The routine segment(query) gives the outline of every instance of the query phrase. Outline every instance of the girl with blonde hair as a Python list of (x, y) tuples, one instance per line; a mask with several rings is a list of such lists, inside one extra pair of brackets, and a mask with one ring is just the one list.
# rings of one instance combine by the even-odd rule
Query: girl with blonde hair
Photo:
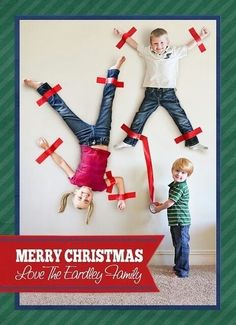
[[(110, 134), (112, 118), (112, 105), (116, 89), (116, 85), (112, 83), (108, 83), (104, 85), (103, 95), (98, 118), (95, 125), (91, 125), (85, 122), (72, 112), (63, 100), (57, 93), (48, 98), (48, 102), (53, 109), (58, 113), (76, 136), (80, 144), (80, 148), (81, 152), (79, 165), (75, 171), (70, 167), (64, 159), (55, 152), (50, 155), (52, 159), (66, 174), (72, 184), (78, 186), (75, 190), (64, 194), (61, 200), (61, 206), (59, 212), (63, 212), (66, 206), (68, 197), (72, 195), (72, 202), (75, 208), (82, 209), (87, 209), (86, 224), (88, 222), (94, 207), (93, 200), (93, 191), (103, 191), (111, 185), (110, 179), (104, 177), (106, 170), (108, 157), (111, 155), (108, 149), (110, 138)], [(26, 79), (24, 81), (25, 85), (37, 90), (38, 93), (43, 96), (51, 88), (48, 83), (41, 83)], [(119, 70), (121, 66), (125, 61), (125, 57), (121, 57), (117, 61), (114, 66), (107, 70), (107, 78), (112, 78), (117, 79), (120, 71)], [(114, 177), (119, 194), (125, 194), (123, 177)], [(48, 141), (44, 138), (40, 138), (38, 142), (40, 147), (47, 151), (49, 147)], [(122, 210), (125, 208), (125, 200), (119, 200), (116, 207)]]

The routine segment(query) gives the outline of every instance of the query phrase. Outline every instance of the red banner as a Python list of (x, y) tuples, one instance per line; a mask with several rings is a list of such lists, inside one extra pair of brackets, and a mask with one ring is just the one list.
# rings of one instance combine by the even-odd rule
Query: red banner
[(2, 259), (0, 266), (0, 292), (157, 292), (159, 291), (148, 269), (147, 264), (162, 240), (164, 235), (156, 235), (154, 236), (0, 236), (0, 255)]

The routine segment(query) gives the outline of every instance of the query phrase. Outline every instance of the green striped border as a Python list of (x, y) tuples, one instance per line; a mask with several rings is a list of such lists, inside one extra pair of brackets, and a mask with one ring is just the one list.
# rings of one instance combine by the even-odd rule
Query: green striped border
[(0, 217), (0, 234), (9, 234), (14, 233), (14, 128), (14, 16), (41, 15), (132, 15), (208, 15), (221, 16), (221, 47), (222, 51), (221, 60), (222, 72), (221, 81), (222, 85), (221, 90), (222, 99), (221, 108), (221, 132), (222, 136), (221, 159), (222, 170), (221, 175), (221, 232), (222, 236), (221, 243), (221, 311), (199, 310), (175, 310), (171, 311), (159, 310), (130, 310), (126, 311), (114, 310), (105, 311), (101, 310), (87, 311), (65, 310), (51, 311), (20, 311), (14, 309), (14, 294), (0, 294), (0, 316), (1, 324), (72, 324), (119, 324), (166, 324), (207, 324), (211, 322), (215, 324), (234, 324), (236, 319), (235, 308), (235, 283), (234, 278), (236, 257), (234, 252), (235, 242), (235, 236), (234, 231), (236, 224), (235, 212), (236, 208), (236, 203), (233, 199), (235, 192), (235, 150), (236, 126), (234, 122), (236, 112), (234, 108), (235, 98), (234, 87), (236, 75), (235, 46), (235, 29), (236, 5), (234, 0), (223, 1), (219, 0), (197, 0), (193, 2), (188, 0), (177, 1), (173, 0), (152, 0), (141, 2), (137, 0), (123, 1), (90, 0), (84, 1), (70, 0), (62, 2), (58, 0), (1, 0), (0, 5), (0, 73), (1, 77), (0, 92), (0, 137), (1, 141), (0, 152), (0, 183), (1, 187), (0, 204), (1, 208)]
[[(120, 19), (118, 20), (124, 19), (129, 20), (136, 19), (169, 20), (190, 20), (188, 19), (197, 20), (212, 20), (216, 22), (217, 30), (217, 36), (220, 32), (220, 21), (219, 17), (207, 16), (165, 16), (119, 16), (115, 17), (109, 16), (94, 16), (36, 16), (16, 17), (16, 40), (19, 36), (19, 24), (21, 20), (54, 20), (52, 19), (61, 20), (59, 19), (68, 20), (72, 19), (77, 20), (100, 20), (107, 19), (111, 20)], [(220, 265), (218, 261), (217, 263), (217, 295), (216, 299), (217, 301), (215, 306), (187, 305), (189, 306), (168, 306), (164, 305), (152, 306), (144, 305), (146, 306), (113, 306), (112, 309), (145, 309), (172, 309), (170, 310), (179, 309), (220, 309), (220, 296), (219, 292), (220, 280)], [(18, 296), (17, 294), (16, 301), (16, 305), (18, 309), (38, 309), (42, 310), (51, 309), (95, 309), (111, 309), (111, 305), (103, 306), (96, 305), (91, 307), (90, 305), (76, 306), (53, 306), (49, 305), (39, 306), (20, 306)], [(220, 106), (220, 95), (217, 98), (217, 134), (221, 133), (220, 132), (219, 124), (220, 114), (219, 110)], [(217, 55), (219, 58), (220, 52), (220, 39), (218, 39), (217, 44)], [(217, 139), (218, 145), (217, 156), (219, 161), (220, 136), (219, 135)], [(219, 226), (219, 212), (217, 216), (217, 225), (218, 233), (217, 238), (220, 237)], [(220, 242), (219, 238), (218, 238), (217, 243), (218, 248), (217, 261), (219, 260)], [(219, 95), (220, 91), (219, 82), (220, 78), (217, 78), (217, 92)], [(219, 181), (218, 184), (218, 190), (216, 194), (219, 202)], [(18, 63), (16, 66), (16, 76), (18, 76)], [(217, 62), (217, 71), (219, 74), (219, 62)], [(18, 219), (17, 217), (15, 228), (17, 229), (18, 223)], [(16, 89), (20, 88), (16, 80), (16, 82)], [(218, 212), (221, 206), (218, 203), (217, 208)], [(16, 57), (18, 57), (18, 51), (16, 51)], [(18, 140), (18, 136), (16, 136), (16, 143)], [(218, 169), (218, 179), (219, 177), (219, 166)]]

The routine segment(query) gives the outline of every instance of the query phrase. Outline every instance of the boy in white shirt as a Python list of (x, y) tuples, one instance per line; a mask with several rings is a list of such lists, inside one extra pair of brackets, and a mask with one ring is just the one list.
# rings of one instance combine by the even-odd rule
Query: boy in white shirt
[[(157, 28), (151, 32), (150, 39), (150, 45), (146, 47), (140, 45), (131, 37), (126, 38), (126, 43), (136, 50), (140, 56), (144, 58), (146, 64), (146, 68), (143, 86), (146, 87), (145, 96), (141, 105), (138, 111), (135, 115), (132, 123), (130, 129), (136, 133), (142, 133), (145, 124), (150, 115), (157, 109), (159, 105), (165, 108), (173, 119), (181, 133), (184, 134), (193, 130), (192, 126), (185, 112), (181, 106), (175, 92), (178, 69), (178, 60), (188, 55), (188, 50), (196, 46), (197, 43), (193, 40), (183, 46), (170, 46), (167, 31), (161, 28)], [(199, 143), (198, 139), (195, 135), (194, 137), (185, 141), (185, 145), (191, 149), (205, 150), (207, 147)], [(127, 136), (124, 141), (114, 146), (116, 149), (120, 149), (135, 146), (138, 140)], [(210, 34), (206, 28), (202, 28), (200, 34), (201, 40)], [(123, 35), (119, 30), (114, 29), (115, 34), (121, 36)]]

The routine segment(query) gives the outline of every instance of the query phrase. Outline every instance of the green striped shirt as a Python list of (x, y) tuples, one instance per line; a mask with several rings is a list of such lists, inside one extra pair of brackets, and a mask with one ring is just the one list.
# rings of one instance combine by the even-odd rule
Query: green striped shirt
[(182, 226), (191, 224), (191, 219), (188, 205), (189, 201), (189, 192), (188, 188), (187, 183), (186, 181), (182, 182), (173, 182), (168, 186), (170, 187), (169, 192), (169, 199), (175, 202), (175, 204), (169, 208), (167, 210), (168, 220), (169, 226), (181, 225)]

